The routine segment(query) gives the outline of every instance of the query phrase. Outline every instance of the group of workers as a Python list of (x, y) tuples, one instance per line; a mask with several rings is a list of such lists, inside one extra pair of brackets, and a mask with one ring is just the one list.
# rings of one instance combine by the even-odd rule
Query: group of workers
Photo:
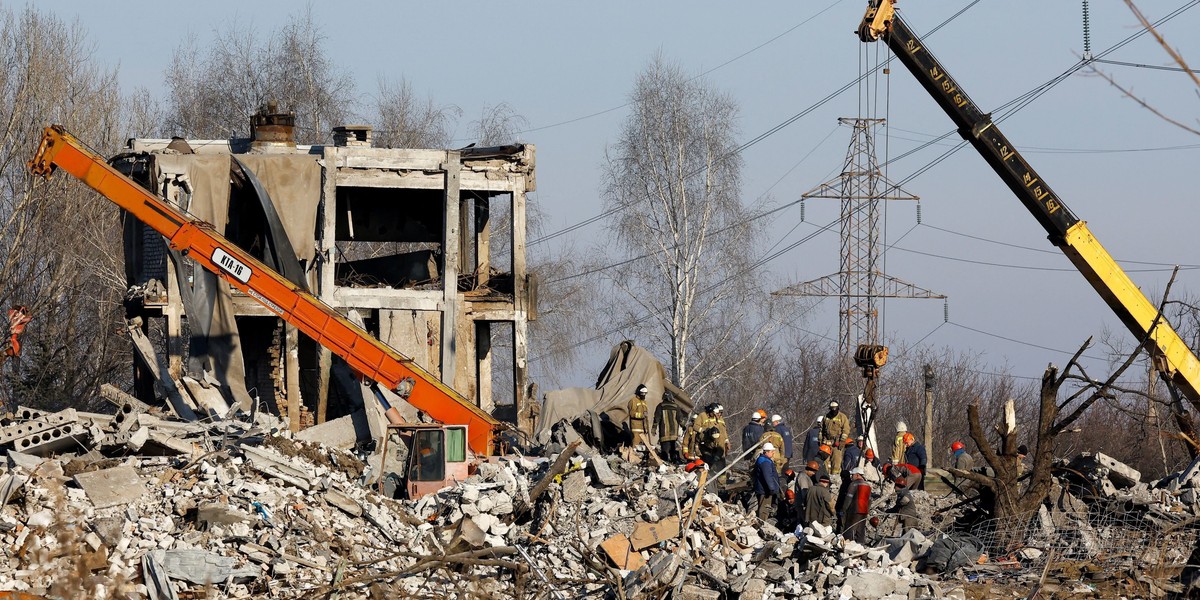
[[(865, 543), (873, 498), (882, 495), (885, 481), (895, 490), (895, 499), (887, 512), (897, 515), (896, 533), (916, 526), (919, 516), (912, 490), (924, 490), (928, 458), (926, 450), (902, 421), (896, 424), (896, 437), (890, 454), (884, 463), (862, 435), (855, 436), (849, 418), (833, 400), (825, 414), (818, 416), (813, 426), (805, 432), (802, 445), (793, 443), (793, 433), (781, 415), (755, 410), (741, 433), (742, 451), (759, 450), (750, 473), (757, 504), (757, 517), (763, 521), (775, 517), (779, 524), (804, 526), (814, 523), (836, 528), (847, 538)], [(732, 446), (721, 403), (709, 403), (693, 418), (682, 409), (670, 391), (666, 391), (652, 415), (645, 397), (649, 391), (646, 385), (639, 385), (627, 406), (631, 446), (650, 448), (650, 433), (658, 437), (658, 458), (673, 464), (699, 459), (717, 472), (724, 470)], [(952, 468), (971, 471), (975, 463), (962, 442), (954, 440), (950, 447)], [(797, 459), (799, 469), (791, 467), (793, 459)]]
[(674, 465), (700, 457), (712, 469), (723, 469), (731, 446), (725, 421), (723, 417), (724, 407), (717, 403), (710, 403), (687, 424), (688, 416), (682, 409), (671, 391), (665, 391), (651, 418), (646, 398), (649, 392), (648, 386), (641, 384), (636, 389), (627, 406), (629, 438), (631, 447), (650, 447), (650, 432), (658, 437), (658, 458)]
[[(786, 445), (768, 437), (762, 425), (762, 412), (757, 410), (743, 432), (743, 447), (750, 447), (754, 435), (759, 435), (760, 452), (752, 470), (753, 489), (758, 503), (757, 517), (764, 521), (774, 516), (779, 524), (786, 526), (805, 526), (814, 523), (836, 528), (845, 538), (866, 543), (868, 521), (878, 525), (879, 520), (870, 518), (873, 498), (883, 495), (885, 481), (894, 491), (896, 497), (886, 512), (896, 515), (896, 534), (918, 525), (919, 513), (912, 491), (924, 489), (928, 458), (924, 445), (917, 441), (904, 422), (897, 422), (897, 436), (891, 453), (883, 464), (863, 435), (853, 436), (849, 419), (835, 400), (805, 434), (801, 456), (793, 456), (789, 438), (785, 438)], [(973, 469), (975, 463), (962, 442), (954, 441), (950, 447), (952, 467), (966, 471)], [(777, 432), (782, 423), (777, 415), (771, 418)], [(803, 461), (794, 470), (790, 465), (793, 457)]]

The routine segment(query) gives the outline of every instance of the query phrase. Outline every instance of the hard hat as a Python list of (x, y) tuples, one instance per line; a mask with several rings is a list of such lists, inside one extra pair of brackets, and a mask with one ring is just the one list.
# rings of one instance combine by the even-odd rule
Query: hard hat
[(794, 470), (789, 467), (790, 468), (785, 468), (782, 474), (786, 477), (790, 478), (795, 476), (795, 474)]
[(907, 432), (907, 425), (902, 421), (898, 421), (896, 427), (896, 433), (902, 433)]
[(869, 448), (867, 448), (865, 452), (865, 455), (868, 460), (870, 460), (874, 459), (875, 455), (875, 453), (873, 449)]
[(876, 527), (880, 526), (880, 519), (877, 517), (871, 517), (869, 521), (871, 526)]
[(823, 415), (819, 415), (816, 420), (817, 420), (817, 423), (822, 423), (824, 419), (824, 417)]
[(720, 413), (724, 411), (723, 405), (719, 404), (715, 404), (715, 412)]
[(819, 482), (825, 482), (827, 483), (831, 481), (831, 478), (829, 474), (821, 474), (818, 479)]
[(766, 417), (764, 412), (760, 410), (756, 410), (752, 415), (752, 420), (759, 421)]
[(771, 418), (771, 422), (773, 423), (777, 423), (782, 421), (782, 417), (778, 414), (774, 414)]
[(823, 452), (827, 454), (827, 455), (832, 454), (830, 445), (822, 444), (818, 447), (819, 452)]
[(648, 393), (648, 389), (646, 385), (642, 384), (636, 388), (636, 395), (643, 396)]
[(1016, 452), (1020, 455), (1027, 455), (1028, 453), (1028, 449), (1026, 445), (1024, 444), (1020, 444)]
[(902, 437), (902, 442), (906, 444), (915, 443), (915, 436), (911, 433), (905, 432)]
[(956, 453), (957, 451), (965, 448), (965, 446), (961, 441), (956, 441), (951, 444), (951, 450)]
[(846, 441), (847, 444), (854, 444), (855, 442), (854, 438), (847, 438)]
[(835, 400), (836, 401), (831, 401), (829, 404), (829, 408), (837, 408), (839, 407), (839, 403)]
[(673, 401), (674, 397), (672, 393), (673, 392), (668, 391), (664, 391), (662, 398), (663, 401)]
[(856, 467), (852, 469), (851, 468), (850, 473), (852, 475), (864, 475), (865, 471), (860, 467)]
[(770, 442), (767, 442), (763, 444), (762, 449), (764, 452), (770, 451), (774, 451), (776, 449), (774, 445)]
[(805, 469), (811, 471), (820, 471), (820, 466), (818, 462), (814, 460), (815, 461), (808, 461), (806, 464)]

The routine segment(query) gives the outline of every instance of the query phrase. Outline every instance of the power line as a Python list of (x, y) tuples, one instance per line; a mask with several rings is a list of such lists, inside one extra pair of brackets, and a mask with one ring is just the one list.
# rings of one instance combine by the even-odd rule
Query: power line
[[(1040, 253), (1056, 255), (1062, 255), (1057, 251), (1031, 247), (1000, 241), (930, 225), (926, 223), (920, 223), (921, 226), (957, 236), (1013, 248), (1025, 250)], [(1189, 264), (1177, 265), (1174, 263), (1168, 263), (1147, 261), (1125, 260), (1117, 260), (1117, 262), (1128, 264), (1138, 264), (1168, 267), (1180, 266), (1181, 269), (1190, 269), (1200, 267), (1200, 265)]]
[[(809, 106), (737, 147), (721, 158), (728, 158), (737, 155), (754, 146), (789, 126), (834, 99), (888, 65), (892, 59), (888, 60), (863, 73)], [(566, 234), (588, 225), (604, 218), (627, 205), (602, 211), (598, 214), (563, 229), (529, 241), (527, 245), (532, 246)], [(931, 30), (931, 34), (955, 19), (981, 0), (975, 0)], [(689, 177), (702, 173), (705, 169), (701, 169), (687, 175)]]

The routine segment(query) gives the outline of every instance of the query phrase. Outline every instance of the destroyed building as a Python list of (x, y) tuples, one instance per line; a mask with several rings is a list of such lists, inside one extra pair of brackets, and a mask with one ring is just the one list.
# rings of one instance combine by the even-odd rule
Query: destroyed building
[[(528, 144), (455, 150), (375, 148), (369, 126), (337, 127), (333, 146), (296, 145), (293, 116), (268, 105), (251, 117), (251, 138), (226, 140), (130, 139), (126, 152), (110, 161), (119, 170), (197, 217), (394, 348), (493, 415), (531, 430), (530, 395), (526, 369), (528, 320), (536, 318), (536, 283), (526, 266), (526, 194), (535, 189), (535, 148)], [(160, 235), (134, 219), (125, 219), (126, 275), (130, 289), (131, 332), (141, 359), (135, 367), (136, 395), (143, 400), (155, 399), (155, 363), (159, 360), (201, 408), (209, 407), (214, 388), (245, 409), (261, 397), (266, 409), (276, 409), (293, 431), (347, 414), (361, 406), (361, 391), (339, 358), (283, 321), (266, 306), (170, 252)], [(496, 377), (495, 369), (511, 369), (511, 376)], [(493, 339), (505, 339), (504, 347), (493, 348)], [(495, 389), (497, 381), (513, 389)]]

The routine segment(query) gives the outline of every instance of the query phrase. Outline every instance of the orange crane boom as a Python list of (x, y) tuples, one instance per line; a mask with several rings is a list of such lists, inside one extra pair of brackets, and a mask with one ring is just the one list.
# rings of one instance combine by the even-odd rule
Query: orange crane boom
[[(56, 167), (66, 171), (164, 236), (170, 246), (248, 295), (347, 362), (356, 373), (405, 397), (409, 403), (442, 423), (468, 426), (468, 446), (480, 456), (490, 455), (494, 433), (501, 423), (405, 356), (380, 341), (311, 294), (301, 289), (215, 231), (212, 225), (197, 219), (144, 188), (108, 164), (102, 156), (91, 150), (59, 125), (45, 128), (42, 141), (29, 167), (33, 174), (49, 177)], [(403, 423), (399, 413), (377, 392), (393, 424)]]

